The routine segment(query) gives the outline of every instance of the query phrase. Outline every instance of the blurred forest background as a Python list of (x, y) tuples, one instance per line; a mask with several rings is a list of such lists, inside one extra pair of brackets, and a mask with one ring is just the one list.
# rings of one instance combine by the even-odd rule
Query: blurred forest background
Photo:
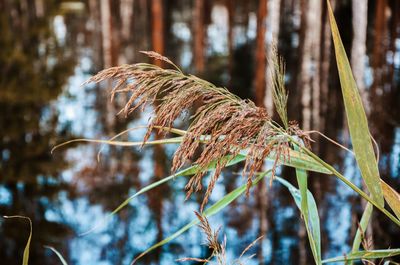
[[(58, 264), (55, 256), (42, 246), (51, 245), (58, 249), (71, 264), (128, 264), (133, 257), (154, 243), (171, 234), (194, 217), (193, 211), (198, 209), (203, 195), (197, 194), (183, 204), (185, 179), (180, 179), (137, 198), (108, 225), (86, 237), (77, 237), (78, 233), (86, 231), (129, 196), (142, 187), (169, 174), (170, 159), (176, 147), (135, 149), (105, 148), (100, 163), (95, 160), (99, 146), (79, 145), (49, 154), (55, 144), (77, 137), (105, 139), (131, 126), (146, 125), (150, 112), (135, 113), (127, 118), (115, 115), (125, 103), (124, 97), (111, 104), (107, 84), (80, 86), (82, 82), (101, 69), (120, 64), (149, 61), (139, 50), (154, 50), (168, 57), (182, 67), (185, 72), (195, 74), (220, 86), (225, 86), (242, 98), (249, 98), (273, 112), (267, 61), (269, 50), (274, 40), (286, 62), (286, 82), (289, 93), (289, 119), (298, 120), (303, 130), (318, 130), (350, 147), (343, 109), (342, 98), (334, 57), (325, 1), (315, 0), (190, 0), (97, 0), (75, 1), (47, 0), (0, 0), (0, 215), (20, 214), (32, 218), (33, 230), (30, 264)], [(381, 177), (400, 191), (400, 0), (332, 0), (332, 4), (357, 83), (365, 103), (373, 136), (379, 144)], [(289, 193), (279, 187), (261, 183), (248, 199), (241, 198), (209, 221), (216, 227), (222, 226), (228, 240), (228, 257), (237, 257), (246, 246), (261, 234), (266, 236), (253, 250), (258, 254), (247, 264), (311, 264), (312, 260), (305, 231)], [(310, 179), (310, 187), (317, 199), (322, 225), (323, 258), (348, 252), (362, 212), (360, 198), (333, 178), (314, 174)], [(209, 250), (202, 243), (204, 239), (198, 228), (194, 228), (173, 242), (143, 258), (139, 264), (173, 264), (176, 258), (191, 256), (206, 258)], [(29, 232), (27, 223), (0, 219), (0, 264), (21, 264), (23, 249)], [(353, 157), (317, 136), (311, 148), (324, 159), (334, 165), (356, 184), (362, 185)], [(381, 214), (375, 213), (372, 223), (375, 248), (400, 247), (400, 231)], [(211, 198), (213, 202), (245, 181), (235, 173), (239, 167), (225, 173)], [(279, 174), (293, 181), (293, 171), (284, 169)], [(144, 132), (129, 135), (129, 140), (140, 140)]]

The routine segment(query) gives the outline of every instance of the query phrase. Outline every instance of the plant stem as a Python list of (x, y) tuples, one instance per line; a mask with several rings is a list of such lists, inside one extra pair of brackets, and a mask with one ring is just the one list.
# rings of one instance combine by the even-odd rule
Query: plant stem
[(338, 178), (357, 193), (367, 201), (371, 203), (373, 205), (383, 213), (396, 224), (400, 227), (400, 220), (399, 220), (382, 206), (378, 204), (372, 199), (363, 191), (350, 181), (344, 176), (335, 169), (334, 167), (327, 163), (310, 150), (304, 147), (295, 140), (292, 136), (288, 134), (281, 128), (271, 123), (271, 126), (283, 133), (289, 140), (295, 144), (300, 147), (300, 149), (330, 171)]
[(329, 170), (337, 177), (348, 186), (356, 192), (382, 212), (390, 219), (399, 226), (400, 226), (400, 220), (399, 220), (383, 207), (378, 204), (373, 200), (363, 191), (355, 185), (344, 176), (335, 169), (335, 168), (324, 161), (312, 152), (309, 150), (305, 148), (300, 148), (304, 151), (316, 161), (318, 162)]

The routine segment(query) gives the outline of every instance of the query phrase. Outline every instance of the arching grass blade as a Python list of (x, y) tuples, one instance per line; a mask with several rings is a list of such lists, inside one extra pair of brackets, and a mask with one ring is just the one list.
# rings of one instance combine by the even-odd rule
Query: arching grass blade
[[(300, 199), (300, 206), (299, 208), (303, 217), (310, 245), (314, 259), (316, 264), (321, 264), (321, 254), (319, 220), (317, 209), (314, 199), (313, 199), (309, 206), (308, 199), (309, 195), (308, 186), (308, 176), (306, 171), (302, 169), (296, 168), (296, 176), (299, 188), (301, 198)], [(312, 216), (310, 216), (311, 211), (316, 211), (317, 220), (318, 224), (318, 230), (315, 230), (314, 228), (313, 222), (316, 222), (311, 220)], [(299, 147), (295, 145), (294, 149), (298, 151)], [(300, 143), (304, 146), (304, 144), (299, 138)], [(310, 206), (315, 207), (315, 209), (310, 209)]]
[[(142, 194), (167, 182), (177, 177), (183, 176), (187, 176), (196, 174), (200, 169), (197, 165), (194, 165), (162, 179), (148, 185), (144, 187), (134, 194), (128, 198), (96, 225), (88, 231), (79, 235), (83, 236), (92, 232), (108, 221), (111, 217), (117, 213), (126, 206), (135, 198)], [(230, 155), (225, 157), (221, 160), (228, 160), (227, 166), (233, 165), (245, 160), (246, 157), (242, 155), (238, 155), (234, 157)], [(206, 170), (210, 170), (215, 169), (217, 162), (215, 161), (210, 164)]]
[(384, 197), (386, 201), (397, 217), (400, 221), (400, 194), (386, 183), (382, 179), (381, 181), (381, 186), (383, 191)]
[(30, 229), (29, 237), (28, 238), (23, 254), (23, 260), (22, 265), (28, 265), (29, 257), (30, 246), (32, 235), (32, 223), (30, 218), (28, 217), (16, 215), (14, 216), (3, 216), (4, 218), (9, 219), (14, 218), (25, 219), (29, 221)]
[(68, 264), (61, 254), (54, 248), (50, 246), (43, 246), (48, 249), (49, 249), (56, 254), (59, 259), (63, 265), (68, 265)]
[(344, 256), (341, 256), (323, 260), (322, 262), (323, 264), (330, 263), (335, 263), (348, 261), (355, 260), (359, 260), (363, 259), (367, 260), (372, 259), (387, 258), (395, 256), (400, 255), (400, 249), (385, 249), (383, 250), (359, 251), (358, 252), (350, 253)]
[[(304, 171), (300, 170), (299, 175), (300, 173), (300, 181), (299, 185), (301, 186), (300, 191), (291, 184), (285, 180), (281, 178), (277, 177), (276, 179), (283, 185), (288, 188), (289, 191), (294, 199), (297, 206), (301, 212), (303, 216), (311, 248), (316, 264), (321, 264), (321, 255), (320, 224), (317, 206), (314, 198), (311, 192), (306, 189), (304, 192), (305, 187), (304, 180), (308, 176), (303, 175)], [(305, 193), (307, 194), (307, 198), (306, 202), (302, 199)]]
[(335, 51), (337, 65), (342, 91), (347, 119), (351, 138), (356, 160), (362, 176), (370, 193), (375, 202), (382, 206), (384, 205), (383, 194), (380, 184), (380, 177), (374, 151), (368, 126), (367, 118), (357, 86), (351, 70), (350, 64), (345, 51), (329, 0), (327, 0), (331, 29)]
[[(224, 197), (208, 208), (202, 213), (205, 217), (209, 217), (217, 213), (223, 209), (246, 191), (246, 183), (224, 196)], [(153, 250), (166, 244), (188, 230), (195, 225), (199, 223), (199, 221), (197, 218), (192, 221), (186, 225), (170, 236), (152, 246), (135, 258), (131, 265), (144, 256)], [(255, 185), (268, 174), (271, 172), (267, 171), (257, 176), (257, 177), (253, 183), (253, 187)]]

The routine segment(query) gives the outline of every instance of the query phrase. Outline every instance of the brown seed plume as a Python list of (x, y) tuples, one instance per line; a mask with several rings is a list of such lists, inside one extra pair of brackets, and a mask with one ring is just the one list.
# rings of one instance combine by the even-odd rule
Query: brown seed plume
[[(213, 175), (207, 187), (201, 209), (203, 210), (220, 175), (222, 170), (229, 161), (221, 159), (228, 155), (236, 155), (243, 150), (247, 150), (244, 172), (247, 177), (247, 195), (252, 183), (252, 178), (256, 172), (261, 170), (263, 162), (268, 155), (275, 153), (276, 159), (274, 167), (277, 167), (280, 157), (287, 158), (289, 146), (285, 137), (279, 132), (264, 108), (257, 107), (251, 100), (243, 100), (232, 94), (225, 88), (218, 87), (206, 81), (191, 75), (186, 75), (167, 58), (154, 52), (143, 52), (149, 56), (166, 62), (174, 67), (174, 69), (164, 69), (154, 65), (143, 63), (124, 65), (103, 70), (86, 82), (99, 82), (110, 79), (115, 80), (112, 92), (112, 98), (119, 93), (127, 93), (129, 98), (125, 106), (121, 111), (127, 115), (140, 107), (156, 102), (154, 114), (144, 139), (146, 142), (155, 126), (171, 127), (176, 119), (185, 111), (198, 105), (197, 102), (202, 102), (201, 106), (197, 108), (187, 132), (173, 158), (172, 171), (176, 171), (193, 158), (196, 151), (200, 149), (200, 156), (194, 161), (202, 170), (190, 178), (186, 186), (188, 197), (194, 192), (202, 190), (203, 177), (209, 164), (214, 161), (218, 161)], [(166, 132), (159, 129), (159, 133)]]

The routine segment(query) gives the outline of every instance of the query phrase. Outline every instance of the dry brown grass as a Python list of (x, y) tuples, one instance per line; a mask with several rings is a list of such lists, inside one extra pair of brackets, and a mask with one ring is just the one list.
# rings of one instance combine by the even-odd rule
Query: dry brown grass
[[(258, 238), (251, 243), (243, 250), (238, 259), (230, 263), (228, 261), (226, 255), (226, 237), (221, 243), (219, 240), (219, 235), (220, 229), (214, 230), (212, 229), (210, 224), (207, 218), (201, 214), (195, 211), (196, 216), (200, 222), (199, 226), (203, 232), (206, 236), (206, 244), (212, 252), (209, 258), (204, 259), (191, 257), (186, 257), (177, 260), (182, 262), (187, 261), (192, 261), (201, 262), (205, 264), (211, 262), (214, 258), (218, 265), (226, 265), (231, 264), (242, 265), (244, 264), (242, 260), (243, 256), (262, 238), (262, 236)], [(255, 255), (252, 255), (248, 258), (251, 258)]]
[[(199, 155), (194, 162), (204, 169), (213, 161), (218, 161), (215, 171), (208, 183), (201, 209), (203, 210), (215, 185), (223, 169), (229, 161), (220, 159), (227, 155), (236, 155), (241, 151), (247, 149), (248, 153), (243, 172), (247, 177), (247, 195), (252, 183), (252, 179), (255, 173), (260, 170), (266, 157), (272, 153), (276, 153), (275, 168), (281, 158), (288, 159), (288, 141), (277, 127), (282, 128), (272, 121), (266, 110), (256, 106), (251, 100), (243, 100), (232, 94), (225, 88), (218, 87), (206, 81), (191, 75), (186, 75), (167, 58), (153, 52), (144, 52), (149, 56), (163, 61), (171, 65), (175, 69), (164, 69), (154, 65), (142, 63), (114, 67), (101, 71), (86, 82), (99, 82), (110, 79), (114, 80), (114, 87), (112, 93), (112, 98), (119, 93), (125, 93), (129, 94), (129, 100), (121, 111), (127, 115), (136, 109), (150, 103), (154, 103), (155, 112), (143, 141), (148, 140), (155, 126), (171, 127), (176, 119), (184, 112), (191, 108), (198, 106), (188, 130), (175, 154), (173, 159), (172, 170), (174, 172), (192, 159), (197, 150), (201, 150)], [(203, 188), (202, 183), (206, 170), (201, 170), (189, 180), (186, 186), (187, 197)], [(159, 130), (158, 133), (164, 134), (166, 130)], [(282, 84), (277, 81), (273, 84)]]

